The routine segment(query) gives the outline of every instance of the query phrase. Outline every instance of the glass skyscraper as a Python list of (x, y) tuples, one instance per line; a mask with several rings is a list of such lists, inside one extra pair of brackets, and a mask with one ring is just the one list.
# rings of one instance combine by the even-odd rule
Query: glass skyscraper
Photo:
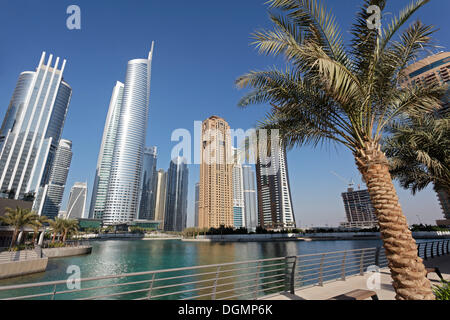
[(35, 72), (26, 71), (20, 74), (17, 84), (0, 131), (0, 191), (8, 194), (17, 200), (27, 196), (36, 196), (40, 187), (48, 184), (55, 155), (60, 139), (72, 93), (71, 87), (64, 81), (63, 76), (66, 60), (61, 61), (59, 57), (54, 60), (51, 54), (45, 62), (46, 53), (43, 52), (37, 68)]
[(242, 166), (239, 157), (238, 150), (233, 148), (234, 157), (234, 161), (232, 171), (233, 205), (233, 217), (234, 227), (237, 228), (246, 227), (246, 220), (245, 216), (246, 214), (244, 206), (244, 196), (243, 179)]
[(164, 231), (182, 231), (186, 228), (187, 216), (187, 205), (188, 183), (188, 169), (186, 163), (186, 158), (178, 157), (171, 161), (167, 176), (167, 188), (166, 203), (164, 223)]
[(117, 136), (117, 130), (119, 122), (122, 103), (124, 84), (118, 81), (117, 82), (113, 89), (108, 111), (98, 158), (96, 171), (89, 213), (90, 218), (101, 219), (103, 218), (106, 202), (106, 197), (110, 178), (113, 154)]
[(285, 148), (281, 147), (277, 149), (272, 144), (272, 149), (270, 153), (264, 154), (264, 147), (260, 151), (256, 166), (258, 197), (258, 205), (259, 225), (266, 229), (273, 229), (278, 230), (294, 228), (296, 227), (289, 182)]
[(150, 220), (155, 220), (155, 207), (157, 180), (158, 178), (156, 169), (157, 159), (157, 147), (145, 147), (144, 152), (143, 165), (141, 185), (141, 193), (139, 213), (139, 219)]
[[(116, 133), (113, 142), (114, 146), (110, 163), (110, 173), (107, 179), (106, 199), (102, 216), (105, 225), (130, 222), (138, 218), (139, 203), (145, 141), (149, 110), (150, 81), (151, 73), (151, 67), (154, 44), (153, 42), (147, 59), (135, 59), (128, 62), (125, 82), (123, 86), (123, 94), (120, 104)], [(95, 205), (99, 202), (93, 196), (94, 204), (94, 218), (95, 216)], [(98, 198), (99, 192), (97, 191), (95, 197)], [(94, 186), (98, 190), (98, 186)]]
[(34, 205), (33, 210), (40, 215), (44, 215), (53, 219), (58, 216), (59, 213), (67, 179), (72, 157), (72, 142), (69, 140), (61, 139), (56, 153), (50, 176), (49, 183), (41, 188), (40, 186)]
[(87, 183), (83, 182), (76, 182), (71, 189), (67, 208), (66, 219), (84, 218), (87, 194)]
[(244, 201), (245, 223), (245, 227), (250, 231), (255, 231), (258, 224), (257, 209), (256, 196), (255, 173), (251, 166), (247, 165), (242, 166), (243, 185)]

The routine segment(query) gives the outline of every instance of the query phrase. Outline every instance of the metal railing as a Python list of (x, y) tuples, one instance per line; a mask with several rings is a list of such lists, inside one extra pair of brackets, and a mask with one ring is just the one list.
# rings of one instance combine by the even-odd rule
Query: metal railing
[[(193, 300), (258, 299), (267, 295), (288, 292), (294, 293), (296, 289), (312, 286), (323, 286), (326, 282), (346, 279), (347, 277), (364, 274), (370, 266), (387, 267), (387, 260), (383, 249), (378, 247), (361, 249), (303, 255), (228, 263), (168, 269), (79, 279), (78, 283), (71, 280), (65, 280), (6, 286), (0, 286), (0, 299), (78, 299), (82, 300), (93, 299), (121, 299), (148, 300), (152, 299)], [(427, 244), (420, 243), (419, 252), (422, 247)], [(446, 246), (439, 244), (439, 249)]]
[(427, 258), (432, 258), (442, 256), (450, 253), (450, 239), (448, 240), (432, 241), (422, 242), (418, 243), (418, 255), (424, 259), (425, 260), (429, 259)]

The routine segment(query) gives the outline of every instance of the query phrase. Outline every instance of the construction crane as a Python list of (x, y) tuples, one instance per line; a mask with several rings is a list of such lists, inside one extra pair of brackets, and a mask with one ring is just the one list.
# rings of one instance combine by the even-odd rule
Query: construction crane
[(353, 179), (349, 180), (346, 179), (341, 176), (335, 172), (334, 171), (330, 171), (330, 172), (341, 180), (348, 184), (349, 189), (350, 188), (353, 188), (354, 184), (354, 180)]

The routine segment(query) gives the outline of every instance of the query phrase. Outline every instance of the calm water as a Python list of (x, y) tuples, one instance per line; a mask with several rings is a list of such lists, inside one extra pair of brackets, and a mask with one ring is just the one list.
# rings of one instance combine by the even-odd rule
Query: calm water
[[(65, 280), (69, 276), (66, 272), (69, 265), (76, 265), (81, 268), (81, 278), (101, 276), (182, 267), (193, 266), (231, 262), (306, 254), (376, 247), (381, 245), (381, 240), (317, 241), (308, 242), (300, 241), (274, 242), (239, 242), (227, 243), (191, 242), (183, 242), (179, 240), (110, 240), (106, 241), (92, 241), (92, 254), (83, 256), (49, 259), (47, 271), (43, 273), (25, 276), (18, 278), (0, 280), (0, 286), (25, 283), (59, 280)], [(5, 297), (4, 293), (0, 292), (0, 298)]]

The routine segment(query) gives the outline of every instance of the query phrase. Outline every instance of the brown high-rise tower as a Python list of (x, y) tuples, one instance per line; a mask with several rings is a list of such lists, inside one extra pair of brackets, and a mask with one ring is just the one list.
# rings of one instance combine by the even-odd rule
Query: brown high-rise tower
[(202, 122), (201, 151), (200, 178), (199, 187), (198, 220), (198, 228), (217, 228), (222, 225), (231, 227), (233, 226), (232, 191), (232, 169), (233, 165), (232, 156), (230, 132), (230, 128), (227, 122), (222, 118), (217, 116), (213, 116)]

